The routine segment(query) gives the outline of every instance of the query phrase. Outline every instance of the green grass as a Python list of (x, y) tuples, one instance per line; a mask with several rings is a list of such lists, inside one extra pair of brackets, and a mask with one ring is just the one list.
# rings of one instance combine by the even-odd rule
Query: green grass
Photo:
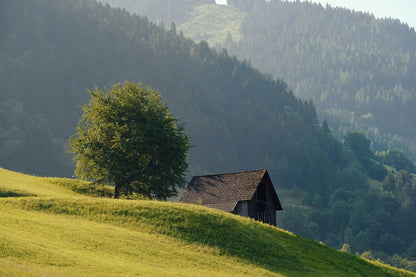
[(245, 271), (254, 273), (258, 276), (270, 275), (266, 270), (243, 264), (232, 257), (223, 259), (216, 249), (205, 248), (198, 245), (188, 244), (160, 234), (151, 233), (145, 230), (130, 228), (111, 223), (101, 223), (82, 218), (37, 212), (8, 207), (1, 207), (0, 212), (3, 223), (0, 227), (0, 275), (7, 270), (10, 271), (4, 275), (64, 276), (68, 275), (77, 276), (84, 275), (91, 276), (117, 276), (136, 275), (155, 276), (188, 275), (205, 274), (215, 276), (236, 276)]
[(203, 40), (207, 41), (210, 45), (214, 45), (217, 43), (224, 43), (229, 31), (234, 41), (238, 42), (241, 38), (240, 27), (245, 16), (245, 14), (230, 6), (211, 4), (198, 6), (188, 17), (188, 21), (178, 27), (186, 36), (198, 41)]
[[(86, 196), (75, 192), (71, 188), (76, 180), (33, 177), (0, 169), (0, 190), (5, 191), (20, 191), (18, 196), (0, 197), (0, 276), (186, 276), (240, 276), (244, 275), (257, 276), (416, 276), (412, 273), (369, 262), (350, 254), (344, 253), (271, 226), (265, 225), (249, 219), (195, 205), (143, 200), (118, 200)], [(12, 185), (12, 180), (17, 180), (16, 188)]]
[(0, 197), (23, 196), (56, 197), (90, 196), (107, 197), (111, 197), (113, 194), (113, 188), (104, 186), (91, 186), (90, 183), (76, 179), (42, 177), (32, 176), (7, 170), (0, 168)]

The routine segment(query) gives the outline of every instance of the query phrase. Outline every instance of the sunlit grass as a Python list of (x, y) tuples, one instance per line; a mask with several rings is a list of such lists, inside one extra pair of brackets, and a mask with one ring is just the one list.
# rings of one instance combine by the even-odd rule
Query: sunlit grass
[[(51, 199), (33, 198), (2, 199), (4, 207), (20, 208), (28, 212), (37, 212), (45, 216), (63, 216), (74, 218), (73, 225), (77, 221), (108, 225), (126, 230), (136, 231), (158, 237), (159, 240), (163, 238), (186, 245), (193, 245), (194, 249), (203, 249), (198, 255), (202, 253), (231, 259), (256, 268), (263, 268), (264, 270), (289, 276), (319, 276), (324, 273), (328, 276), (363, 276), (364, 272), (368, 276), (400, 276), (397, 271), (371, 264), (355, 256), (335, 250), (315, 242), (258, 222), (198, 206), (174, 203), (166, 203), (154, 201), (134, 201), (105, 199), (79, 198)], [(100, 253), (105, 249), (97, 249)], [(57, 225), (51, 229), (58, 229)], [(70, 224), (64, 228), (70, 228)]]
[(33, 177), (0, 169), (0, 191), (8, 191), (7, 197), (0, 197), (0, 276), (240, 276), (244, 275), (257, 276), (416, 276), (409, 272), (366, 261), (358, 257), (328, 247), (280, 229), (227, 213), (194, 205), (144, 200), (118, 200), (88, 197), (74, 192), (74, 187), (81, 192), (90, 193), (90, 189), (84, 190), (86, 183), (80, 183), (76, 180)]
[(198, 6), (192, 14), (187, 22), (179, 26), (178, 29), (182, 30), (186, 36), (190, 37), (197, 41), (202, 40), (206, 40), (209, 44), (214, 45), (217, 43), (224, 43), (227, 36), (228, 32), (232, 35), (233, 41), (238, 42), (241, 38), (240, 27), (245, 15), (246, 14), (230, 6), (218, 5), (209, 4), (211, 5), (204, 5)]
[(59, 186), (48, 181), (48, 178), (32, 176), (19, 173), (7, 170), (0, 168), (0, 188), (4, 191), (10, 191), (18, 193), (24, 193), (39, 196), (52, 196), (57, 197), (72, 196), (76, 194), (69, 189), (64, 187)]
[(89, 183), (78, 179), (58, 178), (42, 177), (32, 176), (0, 168), (0, 197), (21, 196), (61, 197), (69, 197), (85, 195), (92, 195), (109, 197), (113, 194), (113, 189), (108, 187), (91, 187)]
[(1, 222), (0, 227), (0, 275), (31, 276), (82, 276), (124, 276), (128, 275), (149, 276), (193, 276), (202, 274), (208, 276), (239, 276), (246, 272), (256, 276), (279, 276), (263, 269), (239, 262), (235, 257), (220, 255), (218, 249), (192, 244), (188, 244), (163, 235), (116, 226), (112, 224), (99, 223), (80, 218), (36, 212), (1, 206), (0, 211)]

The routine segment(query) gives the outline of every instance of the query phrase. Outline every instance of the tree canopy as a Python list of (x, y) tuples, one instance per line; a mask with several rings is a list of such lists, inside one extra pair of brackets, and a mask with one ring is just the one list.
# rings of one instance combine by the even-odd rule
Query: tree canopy
[(184, 127), (176, 124), (176, 120), (170, 113), (166, 104), (162, 102), (160, 94), (148, 87), (128, 82), (114, 85), (111, 90), (96, 90), (89, 91), (91, 98), (88, 105), (83, 106), (84, 113), (79, 122), (77, 129), (77, 134), (70, 139), (71, 152), (75, 153), (76, 175), (86, 179), (91, 179), (96, 182), (114, 184), (115, 188), (114, 198), (118, 198), (122, 194), (127, 195), (135, 193), (151, 198), (164, 199), (177, 195), (176, 186), (183, 187), (185, 183), (185, 174), (188, 165), (186, 160), (189, 147), (188, 137), (184, 133)]

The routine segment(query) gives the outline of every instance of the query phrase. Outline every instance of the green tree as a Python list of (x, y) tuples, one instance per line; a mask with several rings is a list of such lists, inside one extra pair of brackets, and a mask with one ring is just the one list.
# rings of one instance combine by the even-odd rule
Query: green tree
[(397, 149), (390, 149), (386, 151), (380, 151), (376, 152), (377, 159), (386, 164), (390, 166), (395, 167), (396, 170), (403, 170), (407, 171), (411, 173), (416, 173), (416, 164), (413, 163), (409, 158), (405, 156), (403, 152)]
[(112, 89), (103, 91), (97, 88), (90, 92), (91, 98), (88, 105), (83, 106), (84, 113), (81, 118), (77, 127), (77, 134), (70, 138), (70, 152), (75, 153), (74, 161), (76, 165), (75, 174), (82, 178), (91, 180), (97, 183), (107, 183), (115, 186), (114, 198), (118, 198), (121, 194), (126, 195), (136, 193), (150, 198), (165, 199), (177, 194), (176, 186), (183, 187), (185, 183), (185, 174), (188, 165), (186, 160), (189, 149), (189, 139), (184, 133), (184, 127), (176, 124), (176, 120), (170, 113), (166, 104), (161, 102), (161, 95), (148, 87), (143, 88), (141, 84), (127, 83), (114, 85)]
[(358, 160), (365, 169), (368, 176), (381, 181), (386, 177), (387, 171), (384, 167), (375, 161), (374, 155), (370, 148), (371, 142), (362, 131), (351, 131), (345, 136), (344, 141), (344, 145), (351, 150), (355, 155)]
[(373, 154), (370, 147), (371, 143), (371, 142), (362, 131), (352, 131), (347, 134), (344, 139), (344, 144), (352, 150), (356, 156), (359, 161), (364, 165), (367, 161), (373, 157)]

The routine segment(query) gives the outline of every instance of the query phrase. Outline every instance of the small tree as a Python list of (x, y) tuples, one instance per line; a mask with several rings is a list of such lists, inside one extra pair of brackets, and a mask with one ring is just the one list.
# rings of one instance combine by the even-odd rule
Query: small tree
[(345, 136), (344, 140), (344, 144), (352, 150), (356, 156), (359, 161), (365, 166), (365, 165), (368, 161), (369, 160), (373, 158), (373, 154), (370, 147), (371, 146), (371, 142), (362, 131), (351, 131)]
[(341, 249), (342, 252), (351, 253), (351, 248), (349, 244), (345, 243), (344, 243)]
[(115, 188), (114, 198), (118, 198), (121, 194), (126, 195), (136, 193), (150, 198), (165, 199), (177, 194), (176, 187), (183, 187), (185, 183), (185, 174), (188, 165), (186, 160), (189, 149), (189, 139), (184, 133), (184, 127), (176, 124), (177, 120), (171, 115), (166, 104), (161, 102), (161, 95), (148, 87), (143, 88), (141, 84), (126, 82), (122, 84), (117, 84), (111, 89), (89, 91), (91, 98), (88, 105), (83, 106), (84, 113), (81, 118), (77, 127), (77, 133), (70, 138), (70, 152), (75, 153), (74, 161), (76, 165), (75, 174), (84, 179), (88, 179), (98, 183), (112, 184)]

